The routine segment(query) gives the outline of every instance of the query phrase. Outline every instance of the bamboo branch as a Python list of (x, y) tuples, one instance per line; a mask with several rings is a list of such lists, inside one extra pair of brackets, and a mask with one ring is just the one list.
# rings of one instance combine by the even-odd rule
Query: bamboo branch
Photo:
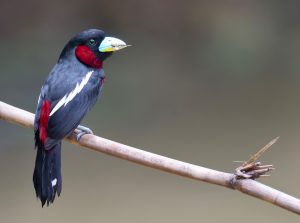
[[(296, 198), (258, 182), (250, 179), (238, 179), (235, 174), (227, 173), (210, 169), (180, 161), (145, 151), (93, 135), (84, 135), (78, 143), (76, 140), (76, 132), (66, 139), (69, 142), (95, 151), (100, 152), (156, 169), (175, 174), (185, 177), (214, 184), (233, 189), (260, 199), (300, 215), (300, 200)], [(34, 114), (7, 104), (0, 101), (0, 119), (29, 128), (33, 128)]]

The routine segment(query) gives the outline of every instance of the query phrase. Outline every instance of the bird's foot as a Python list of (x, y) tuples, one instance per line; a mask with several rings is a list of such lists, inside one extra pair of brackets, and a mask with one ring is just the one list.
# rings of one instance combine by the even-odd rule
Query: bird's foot
[(92, 130), (87, 127), (80, 125), (79, 124), (76, 130), (80, 131), (79, 132), (76, 136), (76, 140), (79, 142), (82, 136), (86, 134), (94, 134)]

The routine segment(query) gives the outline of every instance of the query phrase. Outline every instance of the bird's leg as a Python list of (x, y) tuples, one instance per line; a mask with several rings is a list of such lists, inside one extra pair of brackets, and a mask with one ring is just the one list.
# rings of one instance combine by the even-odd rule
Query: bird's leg
[(76, 137), (76, 140), (79, 142), (82, 136), (86, 134), (94, 134), (92, 130), (87, 127), (80, 125), (79, 124), (76, 130), (80, 131), (79, 132)]

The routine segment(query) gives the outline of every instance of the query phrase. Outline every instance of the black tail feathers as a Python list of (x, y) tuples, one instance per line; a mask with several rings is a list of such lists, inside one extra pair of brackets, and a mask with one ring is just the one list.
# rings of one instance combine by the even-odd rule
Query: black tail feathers
[(36, 196), (40, 199), (43, 207), (47, 202), (47, 206), (54, 201), (56, 194), (59, 196), (61, 192), (62, 187), (61, 168), (61, 142), (59, 142), (53, 146), (49, 149), (45, 150), (43, 143), (36, 139), (37, 154), (36, 158), (34, 171), (33, 175), (33, 179), (34, 187), (36, 192)]

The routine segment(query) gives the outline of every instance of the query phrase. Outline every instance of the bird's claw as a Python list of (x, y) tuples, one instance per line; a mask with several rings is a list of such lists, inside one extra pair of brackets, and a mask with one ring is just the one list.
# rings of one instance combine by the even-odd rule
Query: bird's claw
[(76, 130), (80, 131), (79, 132), (76, 136), (76, 140), (79, 142), (82, 136), (86, 134), (94, 134), (92, 130), (87, 127), (80, 125), (79, 124)]

